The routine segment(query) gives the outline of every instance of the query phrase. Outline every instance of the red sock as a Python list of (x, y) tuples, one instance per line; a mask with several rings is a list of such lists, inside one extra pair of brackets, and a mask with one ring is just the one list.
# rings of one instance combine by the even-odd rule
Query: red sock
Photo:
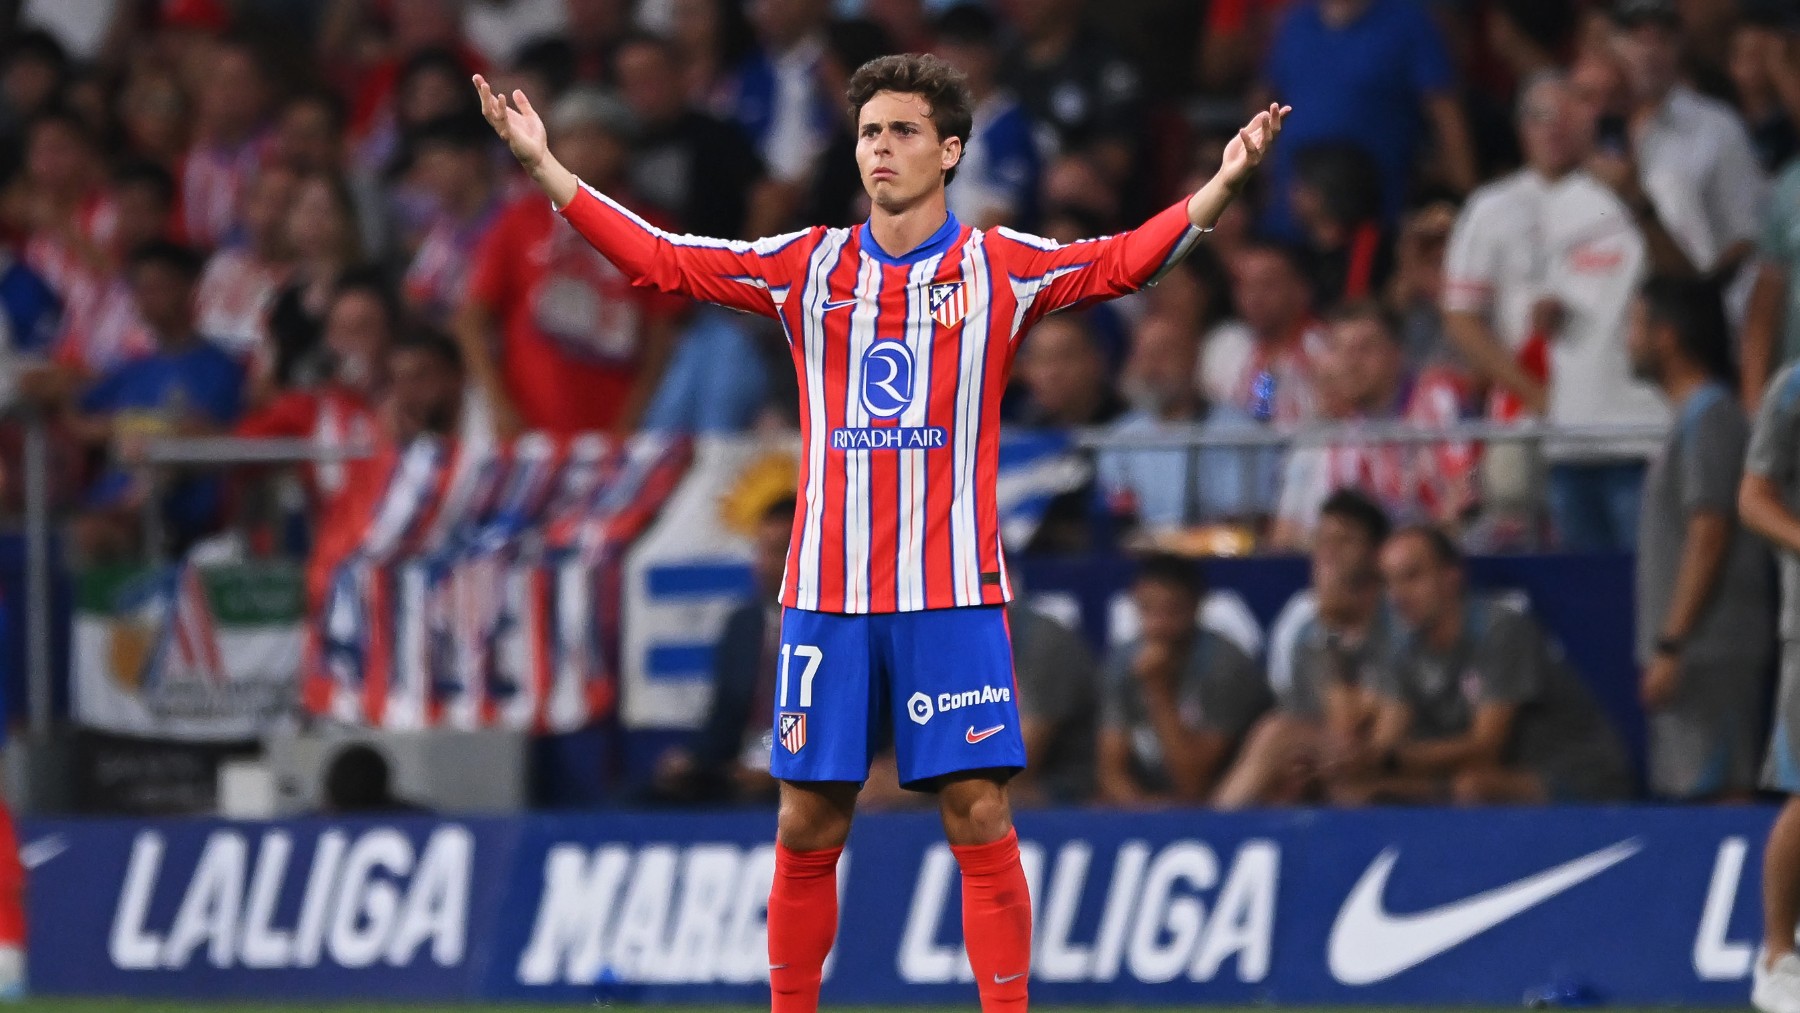
[(982, 1013), (1021, 1013), (1026, 1010), (1032, 929), (1029, 889), (1020, 862), (1016, 832), (1010, 830), (1004, 838), (983, 845), (951, 846), (962, 873), (963, 926), (966, 948), (979, 991)]
[(777, 842), (775, 873), (768, 906), (767, 928), (772, 1013), (817, 1013), (823, 964), (831, 949), (838, 925), (836, 869), (842, 848), (795, 852)]

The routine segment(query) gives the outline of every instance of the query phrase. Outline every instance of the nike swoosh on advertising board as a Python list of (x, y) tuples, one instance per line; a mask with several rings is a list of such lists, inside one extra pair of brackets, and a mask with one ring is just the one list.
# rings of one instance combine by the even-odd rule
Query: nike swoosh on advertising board
[(68, 849), (70, 845), (64, 835), (57, 834), (28, 842), (19, 849), (19, 860), (26, 869), (34, 869), (56, 858)]
[(1467, 898), (1417, 912), (1396, 915), (1386, 910), (1383, 898), (1386, 884), (1399, 856), (1399, 848), (1386, 848), (1358, 880), (1340, 911), (1328, 942), (1328, 967), (1338, 982), (1348, 985), (1368, 985), (1391, 978), (1449, 950), (1600, 873), (1642, 850), (1641, 842), (1631, 838), (1550, 869)]

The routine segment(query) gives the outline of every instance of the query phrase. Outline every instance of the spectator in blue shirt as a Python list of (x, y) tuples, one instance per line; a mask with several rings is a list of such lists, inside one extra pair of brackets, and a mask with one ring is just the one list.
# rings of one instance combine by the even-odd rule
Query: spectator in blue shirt
[[(110, 447), (116, 464), (103, 473), (88, 494), (89, 513), (77, 523), (77, 541), (89, 560), (122, 557), (137, 549), (138, 511), (146, 494), (142, 479), (125, 468), (141, 460), (148, 440), (157, 436), (214, 434), (233, 422), (240, 412), (244, 372), (239, 363), (194, 330), (194, 289), (204, 262), (197, 252), (179, 245), (159, 240), (135, 250), (129, 261), (128, 277), (139, 314), (156, 341), (156, 352), (106, 372), (74, 405), (73, 432), (91, 446)], [(174, 475), (161, 507), (173, 550), (180, 552), (220, 521), (223, 485), (216, 475)]]
[(1477, 183), (1477, 170), (1467, 120), (1454, 95), (1452, 67), (1440, 33), (1417, 0), (1299, 0), (1278, 28), (1265, 68), (1264, 85), (1269, 92), (1297, 110), (1284, 127), (1289, 136), (1271, 161), (1270, 192), (1278, 196), (1267, 209), (1266, 226), (1276, 237), (1299, 239), (1299, 227), (1285, 198), (1293, 181), (1296, 153), (1321, 140), (1352, 140), (1365, 148), (1381, 171), (1384, 220), (1392, 225), (1400, 213), (1427, 120), (1436, 138), (1451, 186), (1465, 193)]
[(1041, 167), (1029, 114), (1012, 94), (998, 86), (997, 77), (1001, 58), (999, 25), (992, 13), (977, 3), (962, 3), (945, 12), (936, 22), (938, 55), (965, 74), (975, 101), (972, 132), (949, 195), (950, 209), (966, 224), (987, 230), (1001, 225), (1027, 229), (1035, 227), (1037, 190)]

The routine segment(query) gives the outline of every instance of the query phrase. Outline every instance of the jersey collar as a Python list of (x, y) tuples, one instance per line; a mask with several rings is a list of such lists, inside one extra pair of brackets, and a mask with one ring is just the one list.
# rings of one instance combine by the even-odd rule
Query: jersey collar
[(878, 262), (891, 266), (909, 266), (927, 258), (941, 254), (947, 250), (961, 231), (961, 225), (954, 214), (947, 213), (946, 221), (931, 237), (910, 252), (900, 256), (894, 256), (883, 250), (873, 237), (869, 223), (865, 221), (858, 231), (859, 240), (862, 250)]

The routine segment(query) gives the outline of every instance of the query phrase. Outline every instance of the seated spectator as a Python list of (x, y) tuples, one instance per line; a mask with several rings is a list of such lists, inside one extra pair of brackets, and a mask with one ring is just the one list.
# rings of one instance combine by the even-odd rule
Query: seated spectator
[(741, 314), (710, 306), (699, 306), (687, 313), (681, 322), (671, 357), (651, 400), (635, 428), (638, 432), (733, 433), (751, 430), (767, 408), (773, 380), (771, 360), (776, 353), (786, 362), (785, 342), (778, 330), (769, 329)]
[(1658, 797), (1682, 800), (1748, 799), (1756, 790), (1769, 669), (1775, 641), (1769, 559), (1763, 542), (1737, 526), (1737, 497), (1749, 436), (1748, 424), (1731, 391), (1730, 334), (1716, 288), (1706, 283), (1653, 277), (1634, 301), (1627, 341), (1637, 374), (1657, 384), (1677, 419), (1648, 473), (1636, 546), (1637, 660), (1642, 668), (1641, 699), (1649, 715), (1649, 788)]
[(773, 181), (789, 191), (780, 197), (792, 208), (808, 186), (841, 118), (839, 94), (825, 90), (818, 70), (826, 50), (825, 29), (830, 8), (826, 0), (793, 0), (789, 2), (755, 4), (746, 9), (753, 22), (757, 44), (732, 74), (725, 106), (756, 148)]
[(1393, 238), (1382, 217), (1380, 183), (1374, 162), (1360, 146), (1351, 141), (1318, 142), (1295, 155), (1295, 179), (1288, 199), (1303, 236), (1308, 277), (1315, 306), (1325, 307), (1369, 297), (1381, 291), (1393, 269)]
[(391, 764), (381, 750), (370, 744), (356, 743), (344, 747), (334, 755), (325, 772), (320, 812), (327, 815), (387, 815), (425, 813), (426, 809), (397, 795), (392, 788)]
[[(1305, 443), (1290, 450), (1283, 471), (1283, 483), (1271, 540), (1277, 548), (1302, 549), (1309, 543), (1323, 503), (1337, 488), (1354, 488), (1376, 499), (1393, 518), (1453, 522), (1474, 505), (1474, 454), (1468, 446), (1366, 442), (1352, 436), (1338, 443)], [(1407, 376), (1396, 324), (1378, 303), (1365, 301), (1340, 308), (1330, 316), (1327, 354), (1321, 361), (1320, 399), (1328, 419), (1338, 425), (1406, 422), (1420, 429), (1443, 428), (1459, 420), (1459, 405), (1453, 392), (1442, 397), (1429, 385), (1412, 383)]]
[(1738, 112), (1747, 126), (1763, 171), (1775, 173), (1800, 151), (1800, 66), (1795, 66), (1796, 40), (1800, 38), (1800, 12), (1782, 0), (1754, 0), (1741, 4), (1741, 19), (1733, 31), (1727, 65)]
[[(1157, 533), (1204, 521), (1253, 519), (1267, 513), (1274, 458), (1259, 452), (1225, 448), (1208, 448), (1194, 451), (1178, 447), (1108, 448), (1097, 453), (1097, 478), (1116, 512)], [(1138, 325), (1122, 384), (1137, 408), (1112, 424), (1111, 433), (1124, 438), (1153, 436), (1198, 427), (1204, 432), (1226, 433), (1252, 428), (1254, 423), (1232, 411), (1213, 408), (1195, 387), (1198, 336), (1155, 316)]]
[(1241, 319), (1221, 325), (1208, 334), (1196, 378), (1211, 401), (1234, 409), (1256, 420), (1292, 424), (1311, 420), (1317, 412), (1316, 360), (1324, 349), (1324, 333), (1313, 314), (1306, 275), (1297, 255), (1290, 247), (1256, 242), (1245, 247), (1231, 264), (1233, 302)]
[(459, 345), (445, 334), (426, 326), (418, 326), (400, 336), (389, 348), (386, 356), (387, 394), (379, 412), (387, 441), (402, 448), (421, 436), (465, 437), (466, 373)]
[[(72, 431), (86, 444), (111, 447), (120, 465), (140, 464), (146, 440), (155, 436), (211, 434), (234, 422), (239, 412), (243, 385), (243, 367), (194, 330), (194, 289), (202, 266), (198, 255), (186, 247), (159, 241), (134, 252), (128, 270), (138, 311), (157, 343), (154, 353), (115, 368), (82, 394), (74, 408)], [(142, 525), (137, 511), (146, 493), (137, 477), (117, 466), (103, 475), (89, 493), (89, 513), (79, 519), (75, 536), (87, 561), (116, 560), (135, 550)], [(197, 475), (170, 482), (162, 509), (176, 554), (219, 522), (223, 487), (216, 475)]]
[(344, 175), (352, 195), (362, 251), (369, 260), (380, 262), (386, 253), (389, 238), (385, 214), (385, 194), (374, 173), (353, 168), (347, 150), (348, 109), (335, 92), (319, 89), (303, 92), (289, 99), (279, 111), (271, 139), (271, 160), (301, 177), (319, 174)]
[(1373, 688), (1379, 703), (1369, 746), (1346, 761), (1332, 783), (1335, 802), (1450, 800), (1462, 804), (1591, 802), (1625, 798), (1633, 782), (1623, 747), (1595, 700), (1554, 643), (1521, 607), (1467, 591), (1465, 566), (1454, 544), (1437, 528), (1404, 528), (1389, 538), (1381, 553), (1382, 573), (1401, 628), (1388, 661), (1377, 668)]
[(478, 117), (454, 116), (423, 124), (407, 139), (412, 159), (407, 177), (433, 204), (429, 224), (413, 251), (401, 285), (405, 303), (412, 314), (436, 325), (445, 324), (468, 290), (475, 250), (502, 208), (493, 155), (493, 131)]
[(983, 229), (1005, 226), (1035, 228), (1040, 165), (1031, 121), (1022, 104), (998, 82), (1001, 38), (999, 23), (986, 7), (973, 3), (961, 3), (937, 17), (937, 54), (966, 76), (974, 102), (973, 124), (964, 155), (957, 168), (957, 184), (949, 189), (949, 208), (964, 224)]
[[(1456, 204), (1447, 200), (1434, 200), (1412, 211), (1403, 219), (1395, 253), (1395, 271), (1382, 298), (1400, 321), (1403, 351), (1408, 362), (1430, 368), (1448, 368), (1465, 377), (1469, 370), (1445, 337), (1443, 315), (1444, 260), (1447, 244), (1456, 216)], [(1473, 402), (1472, 382), (1466, 382), (1463, 397), (1465, 405)]]
[(1025, 396), (1016, 418), (1018, 425), (1035, 428), (1063, 428), (1107, 425), (1125, 413), (1127, 407), (1112, 386), (1104, 347), (1082, 315), (1065, 313), (1049, 317), (1035, 325), (1021, 348), (1017, 375)]
[(242, 194), (261, 163), (269, 143), (265, 121), (272, 89), (266, 75), (266, 62), (248, 44), (234, 39), (216, 42), (206, 61), (205, 87), (197, 92), (192, 144), (182, 159), (180, 189), (183, 234), (186, 240), (209, 250), (228, 240), (239, 219)]
[(1199, 625), (1195, 617), (1205, 589), (1196, 565), (1177, 556), (1155, 555), (1142, 561), (1131, 591), (1141, 619), (1140, 635), (1113, 653), (1102, 679), (1097, 781), (1101, 801), (1116, 805), (1201, 802), (1209, 797), (1246, 733), (1270, 705), (1268, 687), (1250, 659), (1227, 639)]
[[(627, 432), (634, 430), (660, 381), (674, 342), (676, 314), (686, 306), (683, 300), (633, 287), (622, 273), (575, 232), (540, 195), (532, 194), (507, 205), (477, 249), (470, 284), (454, 329), (474, 381), (487, 402), (497, 434), (507, 439), (527, 429), (563, 434), (597, 430)], [(629, 112), (611, 92), (577, 88), (561, 98), (546, 119), (560, 159), (584, 182), (629, 207), (633, 202), (623, 176), (628, 157)]]
[(1357, 491), (1345, 489), (1335, 492), (1323, 505), (1311, 554), (1311, 587), (1294, 594), (1275, 621), (1268, 653), (1268, 680), (1275, 697), (1276, 709), (1256, 724), (1240, 756), (1213, 797), (1214, 806), (1225, 809), (1315, 801), (1325, 797), (1325, 783), (1341, 761), (1366, 748), (1376, 706), (1372, 690), (1375, 668), (1386, 660), (1394, 633), (1392, 615), (1385, 606), (1377, 560), (1390, 523), (1378, 504)]
[(197, 292), (198, 325), (201, 331), (238, 359), (247, 361), (262, 353), (268, 342), (267, 323), (269, 309), (291, 266), (286, 227), (298, 177), (277, 164), (262, 168), (246, 187), (241, 218), (241, 243), (219, 249), (208, 261)]
[(765, 175), (763, 162), (739, 128), (691, 105), (682, 87), (681, 72), (672, 43), (652, 35), (634, 35), (622, 42), (616, 55), (621, 95), (637, 120), (638, 133), (627, 176), (633, 192), (666, 215), (683, 233), (724, 238), (756, 238), (780, 231), (781, 222), (759, 220), (752, 202)]
[(339, 175), (321, 173), (300, 177), (286, 221), (286, 243), (294, 260), (292, 270), (270, 304), (267, 324), (269, 340), (253, 364), (252, 403), (265, 403), (277, 390), (314, 385), (329, 375), (329, 364), (322, 340), (324, 319), (331, 297), (344, 274), (360, 262), (362, 249), (353, 196), (346, 181)]
[[(398, 324), (398, 309), (386, 286), (373, 273), (347, 275), (334, 294), (325, 318), (324, 343), (332, 361), (332, 376), (317, 386), (284, 392), (237, 423), (236, 433), (241, 436), (309, 439), (321, 449), (342, 450), (363, 447), (374, 450), (382, 433), (377, 412), (387, 385), (387, 358)], [(368, 490), (353, 488), (358, 482), (379, 481), (371, 475), (370, 458), (313, 462), (304, 469), (303, 480), (311, 515), (317, 519), (319, 532), (332, 531), (347, 522)], [(312, 578), (326, 579), (330, 571), (309, 567), (309, 591), (316, 593), (312, 600), (321, 601), (325, 586), (312, 587)]]
[(52, 106), (67, 85), (71, 68), (68, 54), (55, 36), (46, 31), (15, 26), (0, 55), (0, 180), (11, 177), (23, 148), (23, 134), (27, 123)]
[(1028, 764), (1008, 785), (1014, 804), (1069, 804), (1087, 801), (1093, 794), (1098, 668), (1092, 653), (1080, 633), (1028, 604), (1014, 576), (1015, 599), (1007, 608), (1022, 732)]
[(778, 783), (769, 775), (776, 680), (779, 667), (781, 610), (777, 598), (786, 562), (794, 518), (795, 498), (783, 497), (765, 509), (756, 531), (752, 557), (753, 591), (727, 618), (713, 653), (713, 681), (711, 701), (703, 724), (686, 745), (672, 748), (658, 758), (652, 786), (654, 796), (666, 801), (693, 802), (737, 801), (767, 803), (775, 801)]

